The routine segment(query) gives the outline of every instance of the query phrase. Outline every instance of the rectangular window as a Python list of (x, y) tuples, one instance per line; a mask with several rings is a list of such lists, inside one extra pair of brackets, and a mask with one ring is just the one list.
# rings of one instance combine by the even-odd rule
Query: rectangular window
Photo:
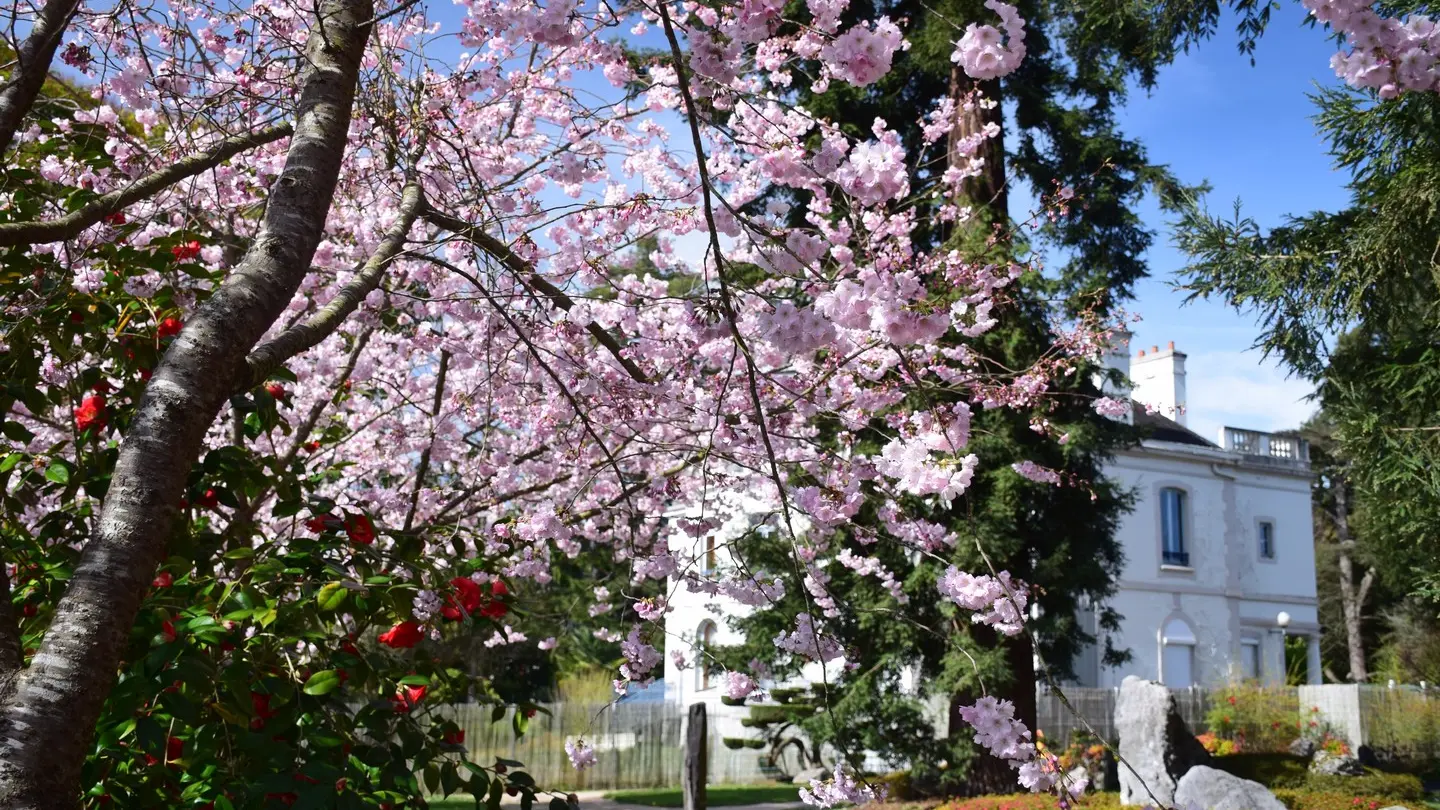
[(1261, 521), (1258, 527), (1259, 552), (1262, 559), (1271, 560), (1275, 559), (1276, 555), (1274, 532), (1274, 523), (1267, 521)]
[(1184, 536), (1185, 516), (1185, 492), (1175, 488), (1166, 488), (1161, 491), (1162, 564), (1188, 567), (1189, 559)]
[(1247, 681), (1259, 679), (1261, 674), (1260, 644), (1258, 640), (1247, 639), (1242, 641), (1242, 677)]
[(1193, 686), (1193, 646), (1181, 644), (1165, 644), (1163, 648), (1162, 668), (1163, 682), (1166, 686), (1173, 688), (1181, 688)]

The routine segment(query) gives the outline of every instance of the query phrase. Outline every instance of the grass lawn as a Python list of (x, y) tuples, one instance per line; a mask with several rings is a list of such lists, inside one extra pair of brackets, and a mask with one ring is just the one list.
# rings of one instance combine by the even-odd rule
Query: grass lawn
[[(712, 785), (707, 788), (707, 805), (713, 807), (799, 801), (797, 786), (789, 784), (762, 784), (758, 785)], [(660, 788), (656, 789), (624, 790), (606, 793), (605, 798), (618, 803), (657, 807), (681, 807), (683, 803), (681, 788)]]

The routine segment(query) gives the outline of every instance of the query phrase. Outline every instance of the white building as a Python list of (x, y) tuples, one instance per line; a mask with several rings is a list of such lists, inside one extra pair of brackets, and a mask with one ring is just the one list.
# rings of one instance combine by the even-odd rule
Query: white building
[(1132, 417), (1148, 435), (1140, 445), (1119, 453), (1106, 473), (1138, 496), (1133, 512), (1122, 519), (1117, 537), (1125, 552), (1125, 565), (1111, 606), (1124, 617), (1116, 647), (1130, 649), (1132, 661), (1118, 668), (1103, 668), (1093, 651), (1075, 663), (1079, 686), (1115, 686), (1131, 673), (1175, 686), (1214, 685), (1238, 678), (1275, 682), (1284, 680), (1284, 638), (1303, 635), (1308, 641), (1308, 681), (1320, 683), (1319, 639), (1308, 448), (1302, 440), (1224, 426), (1217, 444), (1187, 429), (1185, 355), (1173, 348), (1142, 350), (1132, 358), (1122, 340), (1106, 363), (1127, 373), (1134, 384)]
[[(1124, 617), (1115, 647), (1131, 651), (1131, 662), (1116, 668), (1103, 667), (1094, 648), (1074, 662), (1078, 686), (1113, 687), (1132, 674), (1178, 687), (1216, 685), (1238, 678), (1277, 682), (1284, 678), (1285, 635), (1308, 638), (1308, 680), (1320, 682), (1319, 645), (1308, 448), (1297, 439), (1226, 427), (1216, 444), (1186, 428), (1184, 354), (1171, 347), (1129, 354), (1127, 341), (1119, 342), (1105, 363), (1130, 375), (1135, 405), (1129, 418), (1146, 430), (1142, 444), (1119, 453), (1105, 473), (1137, 494), (1134, 511), (1123, 518), (1117, 535), (1126, 556), (1116, 595), (1108, 603)], [(681, 650), (692, 661), (691, 644), (724, 645), (741, 642), (725, 619), (749, 609), (727, 598), (690, 594), (682, 585), (671, 600), (675, 610), (667, 617), (666, 700), (685, 705), (702, 701), (718, 704), (725, 685), (702, 666), (680, 671), (669, 654)], [(685, 537), (672, 541), (672, 549), (702, 556), (706, 568), (726, 567), (725, 542), (751, 528), (746, 518), (736, 518), (701, 540)], [(718, 711), (720, 718), (737, 713)]]

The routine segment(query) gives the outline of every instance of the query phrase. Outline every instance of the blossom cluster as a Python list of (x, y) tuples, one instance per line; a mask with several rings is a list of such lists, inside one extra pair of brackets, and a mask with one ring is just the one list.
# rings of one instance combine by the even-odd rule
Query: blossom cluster
[(1347, 53), (1337, 53), (1330, 61), (1337, 75), (1353, 86), (1375, 90), (1381, 98), (1393, 98), (1407, 91), (1435, 91), (1440, 88), (1440, 28), (1433, 17), (1415, 14), (1403, 21), (1394, 17), (1383, 17), (1377, 13), (1371, 0), (1301, 0), (1313, 17), (1343, 35), (1351, 50)]
[[(1044, 792), (1053, 789), (1061, 778), (1058, 761), (1053, 755), (1039, 751), (1033, 742), (1030, 731), (1014, 715), (1014, 705), (1009, 701), (984, 695), (973, 705), (959, 707), (959, 714), (964, 721), (975, 729), (974, 741), (996, 757), (1006, 761), (1017, 770), (1020, 784), (1035, 792)], [(1078, 793), (1083, 792), (1085, 785), (1069, 779), (1066, 788)]]
[(996, 578), (988, 575), (974, 576), (950, 566), (937, 584), (938, 590), (958, 605), (973, 612), (972, 621), (987, 624), (1007, 635), (1016, 635), (1023, 631), (1024, 612), (1028, 599), (1023, 582), (1012, 579), (1008, 572), (1002, 570)]
[(829, 779), (811, 779), (808, 788), (801, 788), (799, 792), (802, 801), (815, 807), (828, 808), (844, 804), (864, 806), (877, 801), (883, 801), (886, 796), (886, 787), (863, 784), (844, 768), (843, 764), (837, 763)]

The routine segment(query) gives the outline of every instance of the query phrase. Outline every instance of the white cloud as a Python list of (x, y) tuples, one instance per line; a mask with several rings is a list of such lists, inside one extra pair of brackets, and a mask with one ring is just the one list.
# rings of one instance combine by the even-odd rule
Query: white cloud
[(1186, 362), (1187, 426), (1207, 439), (1215, 441), (1221, 426), (1228, 426), (1274, 432), (1299, 427), (1315, 410), (1315, 404), (1305, 398), (1313, 391), (1313, 386), (1305, 380), (1288, 377), (1273, 360), (1261, 361), (1259, 352), (1212, 351), (1189, 353)]

